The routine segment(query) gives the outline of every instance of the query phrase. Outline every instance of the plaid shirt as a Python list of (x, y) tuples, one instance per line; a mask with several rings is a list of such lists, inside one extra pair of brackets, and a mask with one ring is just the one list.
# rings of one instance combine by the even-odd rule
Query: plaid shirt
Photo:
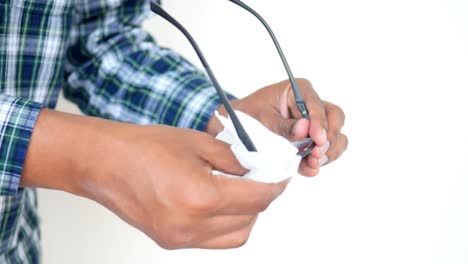
[(220, 103), (215, 91), (206, 77), (184, 59), (170, 50), (158, 46), (147, 32), (141, 28), (141, 23), (149, 14), (149, 3), (144, 0), (0, 0), (0, 215), (0, 263), (40, 263), (40, 237), (36, 191), (32, 189), (19, 187), (23, 164), (34, 125), (41, 108), (55, 108), (59, 92), (62, 88), (66, 98), (77, 104), (85, 114), (119, 121), (143, 124), (165, 124), (180, 127), (204, 130), (208, 120)]

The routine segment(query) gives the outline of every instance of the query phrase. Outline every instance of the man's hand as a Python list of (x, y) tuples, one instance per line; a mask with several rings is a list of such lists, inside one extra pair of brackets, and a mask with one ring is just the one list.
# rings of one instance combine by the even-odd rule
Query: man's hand
[[(303, 119), (297, 108), (293, 91), (289, 80), (265, 87), (242, 99), (238, 100), (233, 100), (232, 104), (235, 109), (240, 110), (254, 117), (275, 133), (283, 136), (291, 141), (303, 139), (309, 136), (313, 139), (317, 146), (310, 155), (301, 162), (299, 171), (302, 175), (309, 176), (314, 176), (318, 174), (320, 167), (333, 161), (340, 157), (347, 147), (348, 141), (347, 137), (341, 131), (344, 124), (345, 118), (344, 112), (337, 106), (331, 103), (321, 100), (309, 81), (304, 79), (296, 79), (309, 112), (310, 120)], [(221, 131), (223, 127), (214, 116), (210, 121), (207, 128), (208, 133), (215, 135)], [(225, 114), (224, 106), (219, 108), (220, 113)]]
[(29, 146), (21, 183), (22, 187), (40, 187), (62, 190), (92, 199), (111, 210), (128, 223), (144, 232), (161, 246), (168, 249), (189, 248), (229, 248), (242, 246), (247, 240), (258, 214), (266, 209), (272, 201), (282, 193), (288, 183), (269, 184), (211, 175), (213, 170), (221, 171), (233, 175), (243, 175), (247, 172), (238, 162), (230, 150), (229, 146), (215, 139), (206, 133), (163, 126), (139, 126), (119, 123), (93, 118), (76, 116), (47, 110), (43, 110), (34, 129), (32, 139)]

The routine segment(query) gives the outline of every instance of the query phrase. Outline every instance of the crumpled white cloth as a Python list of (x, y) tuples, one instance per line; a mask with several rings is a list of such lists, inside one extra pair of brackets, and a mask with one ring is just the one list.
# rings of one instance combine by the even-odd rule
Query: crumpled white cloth
[[(216, 111), (216, 116), (224, 126), (224, 130), (215, 138), (231, 145), (231, 149), (235, 156), (243, 167), (250, 171), (241, 178), (266, 183), (277, 183), (290, 178), (296, 175), (301, 161), (301, 157), (297, 155), (298, 150), (287, 139), (272, 132), (257, 120), (250, 116), (240, 111), (235, 111), (238, 117), (257, 149), (257, 152), (249, 152), (238, 137), (231, 119), (222, 116)], [(238, 177), (215, 171), (214, 174), (232, 177)]]

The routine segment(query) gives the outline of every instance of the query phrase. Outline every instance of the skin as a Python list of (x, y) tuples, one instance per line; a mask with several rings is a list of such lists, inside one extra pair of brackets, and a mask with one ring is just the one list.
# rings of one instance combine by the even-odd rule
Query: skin
[[(232, 101), (231, 103), (235, 109), (240, 110), (254, 117), (272, 131), (292, 141), (303, 139), (310, 136), (317, 145), (310, 155), (302, 161), (299, 170), (300, 173), (305, 176), (317, 176), (321, 166), (328, 164), (338, 159), (347, 148), (348, 142), (348, 137), (341, 132), (345, 122), (345, 115), (342, 109), (335, 105), (329, 102), (321, 100), (309, 81), (305, 79), (296, 79), (306, 104), (309, 113), (310, 119), (303, 119), (296, 106), (295, 99), (289, 80), (265, 87), (242, 99)], [(209, 122), (207, 132), (215, 136), (222, 131), (222, 126), (216, 118), (212, 118)], [(220, 107), (218, 111), (225, 116), (227, 115), (224, 107)]]
[[(103, 205), (131, 225), (142, 231), (162, 247), (168, 249), (194, 248), (222, 249), (239, 247), (246, 243), (257, 218), (286, 188), (288, 181), (275, 184), (266, 184), (234, 178), (228, 178), (212, 175), (213, 169), (235, 175), (243, 175), (247, 172), (234, 157), (228, 145), (213, 138), (222, 128), (216, 118), (210, 119), (206, 133), (160, 125), (146, 126), (120, 123), (96, 118), (73, 115), (45, 109), (41, 111), (30, 142), (21, 181), (21, 186), (45, 188), (60, 190), (91, 199)], [(320, 147), (302, 162), (300, 170), (304, 175), (314, 176), (319, 172), (319, 160), (326, 155), (329, 162), (337, 159), (346, 148), (347, 138), (340, 132), (344, 122), (344, 114), (336, 105), (321, 101), (307, 80), (299, 80), (311, 115), (311, 120), (299, 119), (288, 82), (279, 83), (262, 89), (243, 99), (232, 101), (234, 107), (251, 115), (258, 119), (273, 131), (292, 140), (304, 138), (310, 134)]]

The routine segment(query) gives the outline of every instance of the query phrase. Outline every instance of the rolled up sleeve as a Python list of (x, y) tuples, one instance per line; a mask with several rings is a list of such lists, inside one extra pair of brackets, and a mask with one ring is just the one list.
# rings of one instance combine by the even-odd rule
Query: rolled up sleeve
[(14, 195), (17, 191), (19, 187), (23, 168), (29, 143), (31, 138), (32, 132), (43, 105), (28, 100), (3, 94), (0, 94), (0, 195)]
[(150, 3), (146, 0), (139, 0), (116, 7), (109, 6), (104, 3), (91, 5), (78, 10), (82, 18), (77, 21), (73, 28), (73, 37), (67, 50), (67, 79), (64, 89), (66, 98), (77, 104), (85, 114), (126, 122), (142, 124), (162, 124), (185, 128), (204, 130), (209, 120), (221, 103), (211, 82), (202, 72), (181, 56), (170, 49), (159, 46), (152, 37), (142, 28), (141, 23), (148, 15)]

